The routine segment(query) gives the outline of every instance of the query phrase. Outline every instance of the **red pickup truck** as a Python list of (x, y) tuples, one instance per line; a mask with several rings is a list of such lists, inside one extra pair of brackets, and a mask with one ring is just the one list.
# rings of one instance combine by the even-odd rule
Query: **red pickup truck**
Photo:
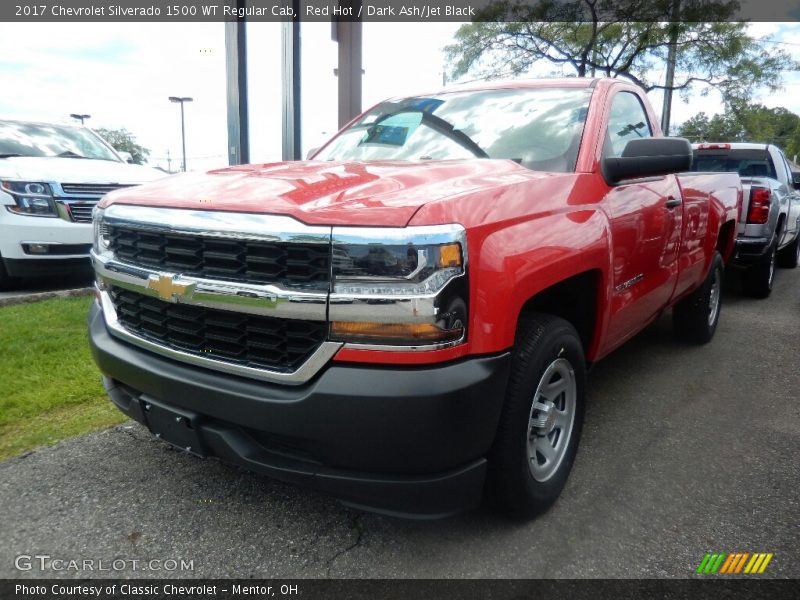
[(719, 321), (722, 268), (733, 248), (742, 189), (737, 174), (676, 173), (690, 169), (692, 150), (687, 140), (663, 137), (642, 90), (619, 80), (564, 79), (478, 86), (385, 101), (355, 119), (308, 161), (240, 166), (173, 178), (107, 194), (94, 213), (97, 300), (89, 315), (91, 347), (113, 403), (164, 440), (200, 456), (215, 456), (278, 479), (310, 486), (357, 507), (399, 515), (442, 516), (475, 507), (485, 493), (507, 512), (528, 517), (546, 509), (560, 494), (576, 454), (584, 414), (586, 369), (672, 307), (676, 332), (697, 343), (709, 342)]

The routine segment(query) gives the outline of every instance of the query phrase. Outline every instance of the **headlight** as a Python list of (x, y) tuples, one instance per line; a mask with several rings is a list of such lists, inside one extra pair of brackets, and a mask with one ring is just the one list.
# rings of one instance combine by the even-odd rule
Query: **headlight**
[(107, 226), (104, 220), (104, 213), (103, 209), (95, 207), (92, 214), (93, 230), (93, 247), (95, 254), (99, 255), (109, 251), (110, 241), (108, 234)]
[(58, 217), (57, 210), (50, 186), (46, 183), (32, 182), (2, 181), (0, 187), (6, 192), (12, 195), (16, 205), (7, 207), (9, 211), (20, 214), (43, 217)]
[(464, 339), (467, 319), (466, 252), (465, 230), (459, 224), (388, 229), (333, 228), (333, 281), (330, 305), (331, 339), (354, 343), (390, 346), (432, 346), (451, 345)]

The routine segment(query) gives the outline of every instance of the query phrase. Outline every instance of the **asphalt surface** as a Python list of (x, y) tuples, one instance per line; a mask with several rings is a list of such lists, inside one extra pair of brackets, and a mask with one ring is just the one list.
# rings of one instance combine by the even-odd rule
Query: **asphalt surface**
[(410, 522), (350, 510), (323, 496), (261, 477), (209, 459), (203, 460), (176, 451), (153, 439), (141, 426), (131, 423), (0, 463), (0, 577), (110, 576), (93, 571), (17, 571), (13, 564), (16, 556), (42, 554), (65, 560), (193, 560), (193, 571), (120, 570), (118, 576), (266, 577), (690, 577), (706, 552), (774, 552), (765, 576), (800, 578), (800, 270), (778, 271), (775, 290), (768, 300), (745, 299), (729, 280), (716, 339), (702, 348), (675, 342), (668, 317), (664, 317), (592, 370), (586, 424), (577, 460), (562, 497), (546, 515), (527, 523), (511, 522), (484, 509), (442, 521)]

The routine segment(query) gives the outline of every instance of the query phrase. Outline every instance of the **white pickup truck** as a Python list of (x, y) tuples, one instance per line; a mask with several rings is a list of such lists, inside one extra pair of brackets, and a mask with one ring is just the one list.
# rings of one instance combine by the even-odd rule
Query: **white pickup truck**
[(764, 298), (771, 294), (776, 266), (795, 268), (800, 260), (800, 194), (787, 161), (782, 151), (774, 145), (751, 143), (705, 143), (693, 145), (694, 160), (692, 169), (696, 171), (721, 171), (738, 172), (742, 180), (743, 200), (736, 241), (736, 249), (731, 265), (744, 269), (742, 281), (744, 291), (750, 296)]
[(10, 286), (15, 278), (53, 275), (73, 271), (90, 271), (89, 251), (92, 243), (92, 210), (100, 198), (109, 191), (143, 183), (164, 177), (164, 173), (153, 168), (129, 164), (107, 143), (88, 127), (6, 120), (0, 120), (0, 289)]

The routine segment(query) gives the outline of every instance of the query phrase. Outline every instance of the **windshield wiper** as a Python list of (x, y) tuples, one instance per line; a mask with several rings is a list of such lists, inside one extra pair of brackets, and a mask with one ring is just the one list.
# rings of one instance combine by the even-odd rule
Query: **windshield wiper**
[(57, 155), (57, 157), (72, 158), (84, 159), (88, 159), (90, 158), (73, 152), (71, 151), (66, 151)]
[[(455, 128), (453, 124), (437, 116), (427, 112), (421, 112), (421, 122), (424, 123), (434, 131), (447, 138), (466, 149), (478, 158), (490, 158), (488, 154), (478, 144), (462, 131)], [(407, 111), (399, 110), (395, 112), (384, 114), (368, 125), (357, 125), (350, 128), (351, 129), (366, 127), (373, 127), (392, 117)], [(427, 157), (428, 161), (433, 158)]]
[(462, 131), (454, 128), (453, 124), (443, 119), (432, 114), (422, 112), (422, 122), (426, 123), (433, 130), (450, 139), (463, 147), (479, 158), (490, 158), (488, 154), (473, 140)]
[(0, 159), (6, 158), (17, 157), (21, 157), (24, 155), (17, 153), (4, 153), (0, 154)]

